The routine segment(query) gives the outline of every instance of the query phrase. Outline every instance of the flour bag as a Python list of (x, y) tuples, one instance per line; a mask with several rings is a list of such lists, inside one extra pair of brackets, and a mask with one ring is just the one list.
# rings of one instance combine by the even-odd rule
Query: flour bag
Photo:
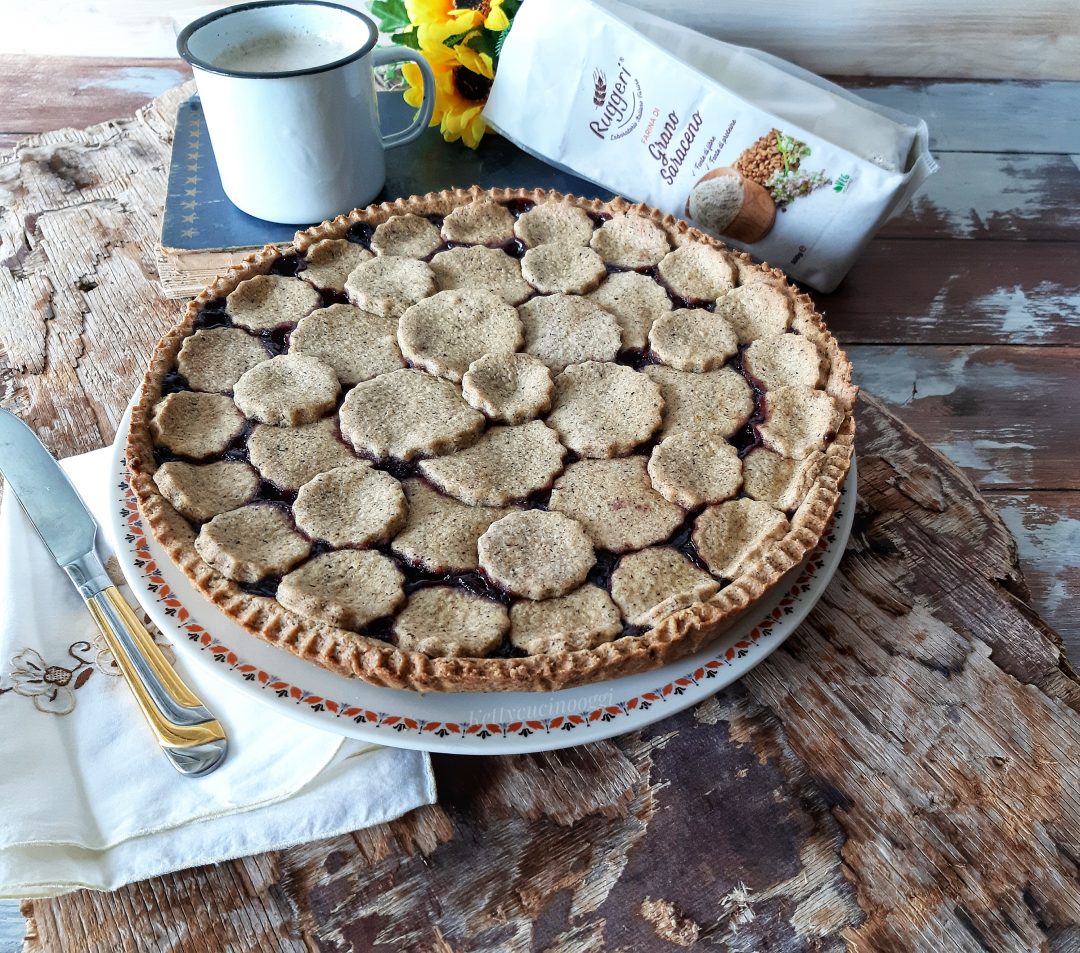
[(765, 53), (717, 41), (614, 0), (528, 0), (520, 8), (505, 41), (484, 117), (493, 128), (528, 152), (629, 199), (653, 205), (765, 261), (821, 292), (836, 286), (877, 229), (903, 207), (936, 165), (928, 150), (928, 130), (923, 120), (871, 103), (811, 73)]

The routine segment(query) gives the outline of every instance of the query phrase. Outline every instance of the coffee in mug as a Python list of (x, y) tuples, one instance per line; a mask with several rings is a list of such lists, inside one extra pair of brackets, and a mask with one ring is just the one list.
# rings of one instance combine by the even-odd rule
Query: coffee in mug
[[(427, 61), (416, 51), (400, 48), (376, 49), (377, 27), (367, 16), (351, 8), (321, 0), (260, 0), (211, 12), (190, 24), (178, 35), (178, 53), (192, 66), (224, 192), (238, 208), (256, 217), (279, 223), (310, 224), (371, 203), (385, 183), (385, 150), (414, 140), (428, 125), (434, 104), (434, 79)], [(423, 103), (413, 124), (384, 138), (379, 129), (373, 67), (406, 60), (417, 63), (424, 78)]]

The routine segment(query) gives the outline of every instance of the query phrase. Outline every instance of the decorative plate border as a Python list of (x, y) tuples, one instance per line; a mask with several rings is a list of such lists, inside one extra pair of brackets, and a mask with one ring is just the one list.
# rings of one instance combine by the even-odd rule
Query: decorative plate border
[[(199, 623), (172, 591), (150, 551), (146, 531), (124, 468), (119, 484), (119, 515), (125, 532), (121, 540), (143, 586), (136, 596), (150, 595), (185, 634), (188, 640), (212, 661), (282, 700), (287, 699), (320, 717), (325, 729), (334, 731), (334, 723), (343, 719), (386, 733), (385, 744), (402, 744), (401, 737), (410, 735), (416, 747), (423, 747), (423, 741), (453, 737), (473, 741), (496, 739), (527, 738), (540, 733), (551, 735), (575, 732), (574, 738), (549, 747), (567, 746), (594, 740), (593, 733), (578, 730), (612, 723), (684, 695), (690, 689), (713, 679), (761, 646), (763, 659), (777, 646), (764, 644), (773, 636), (776, 623), (793, 612), (799, 599), (810, 591), (810, 581), (824, 569), (826, 552), (837, 542), (836, 521), (805, 560), (798, 575), (777, 603), (745, 636), (694, 669), (659, 686), (616, 703), (548, 717), (502, 722), (433, 721), (356, 705), (318, 695), (245, 660)], [(848, 480), (842, 486), (837, 514), (850, 504), (849, 497), (856, 473), (854, 458)], [(619, 733), (605, 730), (604, 738)], [(627, 724), (627, 732), (640, 726)]]

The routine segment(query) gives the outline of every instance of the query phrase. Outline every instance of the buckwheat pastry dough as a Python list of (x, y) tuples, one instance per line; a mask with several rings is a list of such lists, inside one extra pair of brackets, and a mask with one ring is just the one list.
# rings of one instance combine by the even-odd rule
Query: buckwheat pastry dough
[(538, 291), (545, 294), (560, 292), (581, 295), (595, 289), (607, 274), (606, 267), (599, 255), (589, 248), (562, 244), (546, 244), (527, 250), (521, 261), (522, 276)]
[(664, 439), (653, 450), (648, 461), (648, 471), (653, 487), (668, 500), (686, 509), (695, 509), (709, 503), (717, 503), (736, 496), (743, 482), (743, 464), (735, 447), (714, 433), (706, 431), (682, 430)]
[(509, 304), (518, 305), (527, 300), (535, 291), (522, 277), (520, 263), (501, 249), (482, 246), (458, 247), (437, 253), (431, 260), (431, 266), (440, 290), (448, 290), (461, 288), (487, 290), (499, 295)]
[(703, 309), (676, 309), (661, 317), (653, 324), (649, 334), (650, 351), (664, 364), (681, 371), (703, 372), (722, 367), (738, 350), (738, 340), (735, 331), (723, 317)]
[(801, 385), (790, 385), (766, 392), (764, 399), (764, 420), (758, 427), (764, 445), (786, 457), (803, 459), (815, 451), (823, 450), (839, 428), (843, 414), (835, 399), (828, 393)]
[(450, 242), (484, 245), (497, 245), (511, 241), (514, 237), (514, 217), (506, 207), (492, 200), (483, 198), (468, 204), (457, 207), (445, 217), (441, 231), (444, 240)]
[(636, 269), (658, 264), (671, 248), (667, 234), (655, 223), (645, 218), (623, 214), (615, 214), (591, 235), (590, 245), (606, 263), (617, 267)]
[(228, 578), (242, 583), (253, 584), (271, 576), (284, 574), (309, 556), (311, 549), (311, 542), (295, 529), (287, 508), (271, 502), (254, 502), (248, 505), (217, 515), (202, 526), (195, 541), (195, 549), (204, 560)]
[(221, 513), (243, 506), (253, 500), (259, 488), (259, 475), (249, 464), (239, 461), (221, 461), (199, 465), (176, 461), (170, 461), (163, 464), (154, 475), (155, 482), (162, 494), (180, 514), (195, 523), (206, 522)]
[(621, 345), (621, 334), (614, 316), (588, 299), (560, 293), (533, 298), (518, 309), (525, 333), (525, 351), (541, 360), (556, 373), (571, 364), (589, 361), (614, 361)]
[(510, 611), (511, 626), (510, 641), (513, 646), (531, 655), (560, 653), (594, 648), (615, 638), (623, 629), (620, 612), (608, 593), (594, 585), (587, 584), (563, 596), (541, 601), (523, 600), (512, 605)]
[(311, 538), (323, 540), (336, 547), (363, 547), (389, 541), (405, 523), (408, 509), (404, 493), (399, 482), (387, 473), (375, 470), (366, 462), (356, 461), (321, 473), (302, 486), (293, 505), (293, 511), (297, 526)]
[(556, 433), (539, 420), (516, 426), (492, 426), (472, 446), (458, 452), (421, 462), (420, 471), (434, 486), (472, 506), (502, 506), (523, 500), (531, 494), (547, 489), (555, 476), (562, 471), (565, 450)]
[(707, 599), (719, 591), (720, 585), (712, 576), (697, 567), (684, 555), (675, 549), (667, 546), (659, 546), (633, 552), (621, 558), (612, 574), (611, 595), (626, 620), (635, 625), (653, 627), (674, 611)]
[(526, 510), (512, 513), (492, 523), (478, 541), (479, 564), (491, 580), (513, 594), (536, 600), (564, 595), (580, 586), (595, 562), (593, 547), (580, 523), (559, 513), (536, 510)]
[(279, 327), (294, 324), (321, 304), (321, 298), (318, 292), (307, 283), (276, 275), (257, 275), (240, 282), (226, 297), (226, 311), (236, 325), (251, 331), (269, 331)]
[(551, 406), (553, 383), (550, 371), (539, 359), (525, 353), (508, 354), (487, 354), (472, 363), (462, 379), (463, 396), (470, 405), (485, 414), (490, 420), (510, 424), (522, 423), (546, 412)]
[(722, 315), (735, 330), (740, 344), (751, 344), (757, 339), (781, 334), (790, 328), (793, 316), (793, 306), (790, 296), (783, 290), (767, 282), (756, 282), (751, 284), (745, 284), (731, 290), (716, 301), (715, 313)]
[(673, 304), (666, 290), (649, 276), (633, 272), (614, 272), (587, 297), (614, 315), (621, 329), (623, 349), (644, 350), (648, 344), (649, 333), (655, 321), (672, 310)]
[(766, 503), (781, 511), (794, 511), (806, 497), (817, 480), (826, 461), (826, 454), (817, 450), (801, 460), (789, 459), (764, 447), (758, 447), (748, 454), (743, 463), (746, 494), (753, 499)]
[(491, 291), (458, 289), (439, 292), (410, 307), (400, 319), (397, 334), (402, 353), (412, 366), (421, 368), (432, 374), (459, 383), (471, 363), (487, 354), (498, 355), (511, 355), (522, 345), (523, 329), (516, 310)]
[(234, 387), (234, 401), (247, 417), (263, 423), (281, 426), (293, 426), (317, 420), (336, 405), (340, 390), (338, 379), (332, 367), (315, 358), (299, 353), (291, 353), (274, 357), (253, 367), (242, 376)]
[(243, 415), (231, 399), (225, 395), (187, 391), (168, 394), (155, 408), (149, 426), (155, 444), (181, 456), (199, 460), (223, 453), (244, 430), (247, 423)]
[(813, 343), (800, 335), (787, 333), (756, 339), (746, 349), (743, 355), (743, 368), (767, 389), (778, 389), (783, 386), (797, 384), (813, 388), (819, 387), (824, 383), (823, 362), (821, 356)]
[(674, 293), (690, 302), (707, 302), (714, 301), (734, 287), (737, 276), (737, 271), (732, 261), (723, 250), (697, 243), (684, 245), (670, 252), (659, 262), (658, 271), (661, 278)]
[(333, 368), (341, 384), (347, 387), (403, 367), (404, 363), (397, 341), (398, 322), (393, 318), (367, 313), (354, 306), (338, 303), (312, 312), (301, 320), (290, 336), (290, 353), (313, 357)]
[(566, 446), (582, 456), (601, 458), (623, 455), (650, 438), (660, 428), (664, 403), (659, 386), (646, 375), (619, 364), (590, 361), (570, 366), (555, 378), (552, 410), (547, 419), (548, 425), (555, 429)]
[(208, 328), (196, 332), (185, 340), (177, 358), (178, 370), (193, 390), (229, 394), (242, 375), (257, 364), (269, 360), (271, 356), (260, 339), (238, 328)]
[(316, 288), (343, 291), (348, 276), (359, 264), (372, 258), (372, 253), (359, 245), (344, 239), (328, 239), (316, 243), (309, 249), (305, 257), (305, 267), (298, 275)]
[(328, 417), (314, 422), (294, 427), (280, 427), (262, 424), (256, 425), (247, 441), (248, 456), (263, 478), (281, 490), (294, 492), (318, 474), (355, 461), (357, 456), (341, 441), (335, 417)]
[(529, 248), (545, 244), (556, 243), (571, 245), (588, 245), (593, 233), (595, 224), (585, 211), (575, 206), (563, 203), (540, 203), (521, 215), (514, 224), (514, 234)]
[(697, 551), (715, 577), (736, 578), (743, 563), (758, 552), (768, 541), (780, 538), (786, 533), (789, 524), (785, 516), (765, 503), (743, 497), (706, 508), (696, 519), (692, 536)]
[(402, 650), (419, 652), (433, 658), (483, 657), (492, 653), (499, 647), (510, 626), (508, 612), (504, 606), (478, 595), (445, 586), (434, 586), (416, 591), (410, 597), (407, 605), (396, 617), (392, 629), (397, 647)]
[(728, 438), (746, 424), (755, 409), (751, 387), (738, 373), (727, 367), (703, 373), (690, 373), (659, 366), (649, 366), (643, 372), (659, 385), (664, 402), (662, 435), (666, 437), (684, 430), (712, 432)]
[(571, 517), (582, 525), (596, 548), (621, 553), (640, 549), (669, 539), (685, 520), (685, 514), (681, 508), (666, 499), (653, 488), (648, 475), (644, 456), (605, 460), (584, 460), (571, 464), (555, 482), (549, 502), (550, 509)]
[(344, 550), (320, 554), (283, 577), (275, 595), (283, 606), (305, 616), (350, 630), (358, 630), (375, 620), (391, 615), (405, 602), (404, 577), (390, 558), (373, 551)]
[(414, 214), (395, 215), (375, 228), (371, 242), (371, 250), (381, 256), (397, 256), (422, 259), (430, 255), (442, 246), (443, 242), (439, 229), (428, 219)]
[(388, 373), (356, 385), (347, 395), (340, 409), (341, 430), (344, 437), (360, 453), (381, 461), (393, 458), (406, 461), (449, 452), (472, 443), (484, 428), (485, 418), (465, 403), (457, 387), (449, 382), (412, 369), (403, 369)]
[(345, 284), (345, 290), (351, 302), (366, 312), (385, 317), (398, 318), (412, 305), (437, 291), (434, 271), (431, 266), (424, 262), (400, 256), (378, 256), (362, 263), (351, 272)]
[(477, 541), (493, 522), (509, 513), (507, 508), (466, 505), (443, 493), (436, 491), (422, 479), (408, 479), (402, 485), (408, 504), (407, 522), (391, 543), (392, 550), (408, 562), (434, 574), (465, 573), (479, 569)]

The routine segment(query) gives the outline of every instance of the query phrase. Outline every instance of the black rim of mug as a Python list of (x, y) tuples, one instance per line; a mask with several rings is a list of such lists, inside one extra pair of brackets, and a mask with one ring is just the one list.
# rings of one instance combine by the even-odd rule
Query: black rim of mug
[[(177, 49), (180, 57), (194, 67), (204, 71), (230, 77), (256, 79), (288, 78), (330, 71), (361, 58), (373, 49), (378, 39), (378, 28), (370, 18), (354, 8), (321, 0), (255, 0), (211, 12), (191, 22), (177, 36)], [(217, 66), (194, 55), (190, 50), (189, 41), (199, 30), (227, 16), (245, 11), (276, 6), (315, 6), (345, 12), (365, 22), (369, 28), (369, 39), (362, 47), (347, 56), (325, 64), (298, 70), (278, 71), (238, 71)]]

